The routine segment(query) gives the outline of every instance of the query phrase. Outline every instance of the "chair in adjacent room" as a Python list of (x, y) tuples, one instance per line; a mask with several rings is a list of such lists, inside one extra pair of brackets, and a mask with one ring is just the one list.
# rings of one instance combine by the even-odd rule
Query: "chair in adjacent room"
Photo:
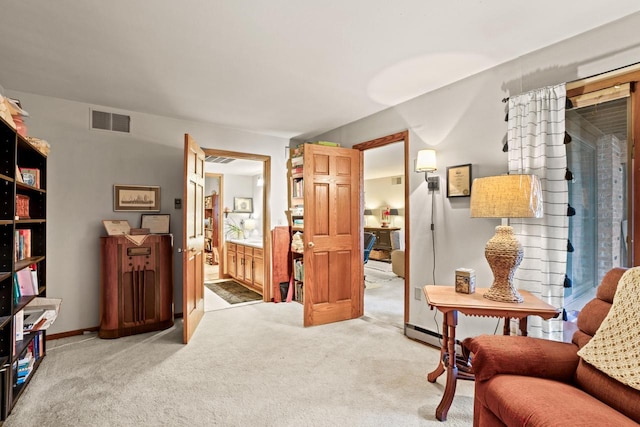
[(376, 238), (374, 234), (369, 232), (364, 232), (364, 265), (368, 262), (370, 254), (372, 249), (375, 244)]

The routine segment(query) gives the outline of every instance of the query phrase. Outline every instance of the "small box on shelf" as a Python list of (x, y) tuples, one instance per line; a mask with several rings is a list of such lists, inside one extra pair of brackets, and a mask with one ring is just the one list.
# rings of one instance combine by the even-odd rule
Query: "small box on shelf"
[(466, 268), (460, 268), (455, 270), (455, 291), (460, 293), (473, 294), (475, 291), (475, 270)]
[(16, 194), (16, 216), (20, 219), (30, 219), (29, 212), (29, 197), (21, 194)]

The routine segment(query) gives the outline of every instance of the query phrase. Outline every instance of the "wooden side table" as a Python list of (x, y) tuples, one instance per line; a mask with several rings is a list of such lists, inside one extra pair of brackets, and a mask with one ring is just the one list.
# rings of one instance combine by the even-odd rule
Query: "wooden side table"
[[(474, 294), (455, 293), (455, 286), (425, 286), (423, 290), (431, 309), (436, 309), (443, 313), (443, 336), (440, 361), (437, 367), (427, 375), (428, 382), (433, 382), (447, 370), (447, 376), (444, 394), (436, 410), (436, 418), (441, 421), (445, 421), (454, 396), (459, 373), (457, 365), (455, 329), (457, 325), (458, 312), (468, 315), (503, 318), (505, 319), (504, 334), (509, 335), (509, 319), (519, 319), (519, 325), (522, 335), (527, 336), (527, 315), (537, 315), (546, 320), (559, 316), (560, 310), (544, 302), (527, 291), (519, 290), (524, 299), (524, 303), (510, 303), (493, 301), (482, 297), (489, 288), (477, 288)], [(471, 375), (464, 373), (460, 373), (461, 378), (472, 379)]]

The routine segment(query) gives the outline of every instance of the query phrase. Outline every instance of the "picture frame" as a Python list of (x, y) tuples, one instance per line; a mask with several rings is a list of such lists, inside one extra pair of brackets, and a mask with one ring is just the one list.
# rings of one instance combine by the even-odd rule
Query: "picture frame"
[(114, 211), (143, 211), (160, 212), (160, 186), (124, 185), (114, 185)]
[(130, 234), (130, 230), (131, 228), (127, 220), (102, 220), (103, 224), (107, 233), (109, 236), (118, 235), (125, 235)]
[(448, 167), (447, 168), (447, 198), (456, 197), (470, 197), (471, 193), (472, 175), (472, 164), (464, 164)]
[(145, 228), (149, 229), (149, 234), (169, 234), (170, 230), (170, 214), (141, 214), (141, 228)]
[(252, 198), (242, 197), (234, 197), (234, 205), (233, 213), (253, 213), (253, 203)]

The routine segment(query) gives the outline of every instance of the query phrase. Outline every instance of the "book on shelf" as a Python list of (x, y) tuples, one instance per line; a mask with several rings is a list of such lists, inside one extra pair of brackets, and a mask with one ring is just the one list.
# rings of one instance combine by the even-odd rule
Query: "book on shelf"
[(16, 277), (21, 297), (22, 296), (26, 296), (38, 294), (34, 287), (32, 278), (31, 269), (27, 267), (20, 270), (16, 272)]
[(31, 279), (33, 287), (34, 295), (38, 295), (39, 293), (39, 285), (37, 269), (36, 265), (35, 264), (30, 267)]
[(338, 147), (340, 147), (340, 143), (338, 143), (327, 141), (318, 141), (314, 144), (325, 146)]
[(20, 229), (15, 231), (15, 260), (18, 261), (27, 258), (31, 257), (31, 245), (32, 247), (31, 230), (29, 229)]
[(24, 314), (23, 330), (26, 332), (30, 332), (34, 330), (38, 330), (47, 320), (45, 316), (48, 310), (41, 309), (37, 309), (32, 311), (25, 309)]
[(40, 188), (40, 170), (36, 168), (20, 168), (21, 173), (23, 182), (26, 184), (36, 188)]
[(301, 166), (303, 165), (303, 156), (297, 156), (291, 158), (291, 163), (292, 167)]
[(15, 341), (22, 341), (24, 337), (24, 332), (23, 328), (24, 322), (24, 312), (25, 311), (21, 310), (14, 315), (14, 323)]
[(20, 289), (18, 282), (18, 280), (17, 273), (14, 273), (13, 279), (13, 283), (14, 305), (17, 305), (21, 296)]

